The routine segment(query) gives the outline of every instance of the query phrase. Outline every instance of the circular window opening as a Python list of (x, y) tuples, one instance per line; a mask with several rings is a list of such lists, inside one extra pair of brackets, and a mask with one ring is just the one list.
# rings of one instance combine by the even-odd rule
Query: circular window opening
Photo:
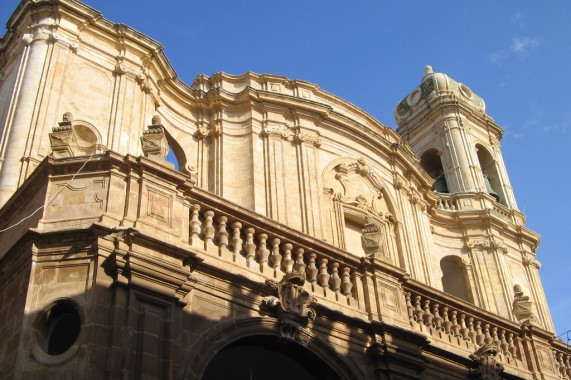
[(63, 300), (55, 303), (50, 309), (43, 313), (40, 320), (38, 328), (38, 341), (44, 352), (53, 356), (62, 354), (70, 349), (79, 335), (81, 327), (81, 317), (77, 308), (72, 302)]

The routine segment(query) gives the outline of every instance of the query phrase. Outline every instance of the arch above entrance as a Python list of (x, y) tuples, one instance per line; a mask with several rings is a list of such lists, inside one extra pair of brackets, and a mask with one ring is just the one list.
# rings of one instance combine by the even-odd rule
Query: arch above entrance
[[(307, 337), (307, 344), (303, 344), (284, 338), (280, 335), (279, 322), (268, 318), (251, 318), (246, 320), (224, 322), (204, 331), (197, 339), (198, 343), (193, 349), (184, 374), (184, 379), (190, 380), (199, 379), (210, 380), (218, 378), (228, 378), (229, 373), (235, 379), (242, 379), (241, 374), (246, 373), (246, 380), (250, 380), (250, 369), (254, 379), (259, 378), (286, 379), (285, 375), (290, 379), (320, 379), (324, 378), (338, 380), (365, 378), (363, 374), (356, 368), (352, 368), (325, 342), (312, 335)], [(223, 367), (226, 375), (222, 377), (218, 377), (217, 367)], [(274, 369), (269, 377), (265, 376), (267, 368)], [(288, 372), (287, 365), (291, 365), (292, 372)], [(269, 365), (262, 363), (269, 360)]]

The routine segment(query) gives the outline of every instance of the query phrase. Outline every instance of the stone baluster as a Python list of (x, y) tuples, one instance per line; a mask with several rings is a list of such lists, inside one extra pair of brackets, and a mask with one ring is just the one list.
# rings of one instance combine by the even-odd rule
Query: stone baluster
[(275, 273), (276, 274), (281, 271), (281, 267), (282, 255), (281, 256), (279, 247), (281, 242), (279, 238), (274, 238), (272, 241), (272, 249), (270, 257), (270, 266), (274, 269)]
[(565, 359), (566, 367), (566, 374), (568, 379), (571, 379), (571, 355), (566, 355), (566, 361)]
[(481, 323), (480, 321), (476, 321), (476, 345), (478, 346), (482, 346), (484, 342), (485, 335), (482, 332)]
[(317, 278), (319, 285), (323, 287), (324, 288), (329, 288), (329, 281), (330, 275), (328, 274), (328, 270), (327, 266), (328, 260), (326, 259), (322, 259), (320, 263), (319, 272)]
[(487, 346), (491, 345), (493, 342), (493, 340), (490, 334), (490, 325), (487, 323), (485, 323), (483, 329), (485, 337), (484, 340), (484, 344)]
[(304, 260), (304, 249), (302, 248), (297, 248), (296, 251), (296, 258), (294, 267), (296, 272), (298, 273), (305, 278), (306, 276), (306, 266)]
[(339, 293), (340, 291), (341, 279), (338, 272), (339, 263), (335, 262), (332, 264), (332, 268), (330, 280), (330, 287), (335, 293)]
[(314, 287), (317, 283), (317, 275), (319, 271), (317, 267), (316, 266), (316, 254), (313, 252), (308, 253), (309, 263), (307, 270), (308, 280)]
[(285, 271), (287, 274), (291, 273), (293, 269), (294, 261), (292, 258), (292, 253), (293, 245), (289, 243), (285, 243), (283, 246), (284, 254), (283, 263)]
[(509, 346), (507, 341), (506, 338), (505, 330), (501, 329), (503, 330), (500, 330), (500, 349), (503, 354), (506, 355), (509, 353), (508, 348)]
[(251, 227), (245, 229), (246, 237), (246, 241), (244, 249), (245, 249), (246, 255), (246, 260), (247, 266), (248, 268), (252, 268), (255, 263), (256, 247), (254, 240), (255, 229)]
[(421, 296), (415, 296), (414, 299), (414, 310), (415, 318), (416, 322), (422, 325), (423, 324), (423, 320), (424, 312), (421, 307)]
[(433, 327), (433, 316), (430, 310), (430, 300), (426, 299), (425, 301), (424, 299), (424, 324), (428, 327)]
[(409, 319), (410, 324), (413, 325), (414, 321), (415, 321), (414, 314), (414, 307), (412, 306), (411, 299), (411, 293), (407, 292), (406, 291), (405, 296), (407, 312)]
[(213, 241), (216, 231), (213, 225), (213, 218), (215, 214), (213, 210), (209, 210), (203, 213), (205, 219), (203, 231), (204, 231), (204, 248), (207, 252), (213, 245)]
[(442, 312), (443, 316), (443, 327), (445, 332), (449, 335), (451, 334), (451, 330), (452, 322), (449, 320), (448, 307), (444, 307)]
[(232, 225), (233, 232), (232, 237), (233, 257), (233, 261), (236, 262), (240, 256), (240, 254), (242, 247), (243, 240), (241, 238), (241, 233), (242, 223), (238, 222), (233, 222)]
[(201, 223), (199, 219), (199, 212), (201, 207), (197, 204), (193, 204), (191, 207), (191, 211), (190, 234), (190, 244), (196, 247), (201, 246), (200, 242), (199, 235), (201, 231)]
[(510, 354), (512, 358), (517, 359), (517, 347), (515, 346), (513, 333), (509, 332), (507, 336), (508, 346), (508, 351)]
[(351, 281), (350, 271), (350, 267), (344, 267), (343, 269), (341, 286), (341, 290), (342, 294), (346, 296), (348, 298), (352, 296), (352, 289), (353, 285)]
[(460, 325), (458, 324), (457, 317), (457, 311), (455, 310), (454, 309), (451, 313), (451, 321), (452, 323), (451, 330), (454, 337), (459, 338), (461, 337), (460, 332), (459, 334), (460, 329)]
[(500, 351), (501, 351), (501, 347), (500, 346), (501, 342), (498, 335), (498, 328), (494, 326), (491, 330), (492, 342), (493, 345), (496, 346), (497, 350)]
[(218, 239), (219, 251), (219, 256), (222, 256), (222, 252), (226, 250), (228, 244), (229, 238), (228, 240), (229, 235), (227, 231), (227, 224), (228, 218), (225, 216), (221, 216), (217, 218), (218, 224), (218, 229), (216, 237), (217, 241)]
[(270, 252), (267, 248), (267, 243), (268, 235), (264, 233), (259, 233), (258, 236), (259, 243), (257, 252), (256, 253), (261, 271), (263, 272), (263, 268), (267, 266), (268, 264), (268, 260)]
[(559, 370), (559, 374), (560, 374), (562, 378), (565, 378), (566, 377), (565, 370), (565, 361), (563, 358), (563, 354), (562, 352), (558, 352), (555, 356), (555, 360), (557, 361), (557, 369)]
[(470, 340), (475, 346), (476, 344), (476, 339), (477, 333), (474, 327), (474, 319), (473, 317), (469, 317), (467, 320), (467, 326), (469, 331), (468, 334)]
[(439, 309), (440, 305), (438, 303), (434, 303), (433, 306), (433, 312), (432, 310), (434, 327), (437, 331), (442, 331), (443, 327), (442, 326), (443, 322), (443, 318), (440, 316)]
[(460, 320), (460, 334), (463, 339), (463, 340), (468, 341), (470, 340), (469, 334), (469, 330), (466, 324), (466, 317), (464, 313), (461, 313), (459, 318)]

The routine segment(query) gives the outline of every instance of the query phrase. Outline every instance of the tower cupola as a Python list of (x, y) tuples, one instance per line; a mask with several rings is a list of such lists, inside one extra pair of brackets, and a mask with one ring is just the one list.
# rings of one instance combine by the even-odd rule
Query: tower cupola
[(483, 193), (489, 195), (490, 202), (498, 202), (511, 208), (517, 208), (500, 151), (500, 142), (503, 131), (485, 112), (485, 101), (466, 85), (442, 73), (435, 73), (431, 66), (426, 66), (420, 85), (398, 103), (395, 109), (395, 119), (398, 125), (397, 131), (409, 144), (421, 162), (422, 166), (435, 181), (433, 188), (436, 192), (456, 194)]

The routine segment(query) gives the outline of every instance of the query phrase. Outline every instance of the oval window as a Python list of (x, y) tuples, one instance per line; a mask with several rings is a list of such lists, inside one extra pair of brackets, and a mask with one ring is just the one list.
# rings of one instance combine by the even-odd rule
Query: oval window
[(62, 354), (70, 349), (78, 338), (81, 328), (81, 317), (77, 308), (73, 302), (62, 300), (55, 303), (50, 309), (43, 313), (38, 326), (38, 341), (43, 351), (49, 355), (54, 356)]

